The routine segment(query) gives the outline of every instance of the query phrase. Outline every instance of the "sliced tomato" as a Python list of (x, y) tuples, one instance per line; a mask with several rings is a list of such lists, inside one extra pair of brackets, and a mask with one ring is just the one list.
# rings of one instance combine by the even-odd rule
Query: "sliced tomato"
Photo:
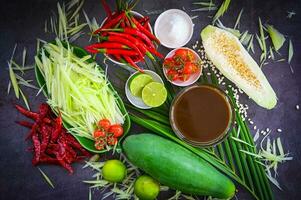
[(172, 69), (168, 69), (167, 73), (166, 73), (169, 80), (174, 80), (174, 77), (178, 75), (178, 72), (176, 70)]
[(192, 63), (191, 62), (187, 62), (187, 64), (186, 62), (183, 69), (183, 73), (185, 74), (189, 74), (193, 73), (193, 69), (194, 67)]
[(199, 68), (196, 64), (191, 62), (186, 62), (188, 63), (185, 63), (183, 71), (184, 74), (191, 74), (196, 73), (199, 69)]
[(179, 59), (185, 62), (189, 61), (192, 62), (190, 61), (195, 61), (196, 58), (194, 53), (190, 50), (186, 49), (180, 49), (176, 50), (176, 51), (173, 57), (175, 61), (176, 60), (180, 60)]
[(172, 59), (174, 58), (166, 58), (164, 61), (163, 66), (164, 64), (164, 67), (168, 68), (172, 68), (175, 64), (174, 60)]

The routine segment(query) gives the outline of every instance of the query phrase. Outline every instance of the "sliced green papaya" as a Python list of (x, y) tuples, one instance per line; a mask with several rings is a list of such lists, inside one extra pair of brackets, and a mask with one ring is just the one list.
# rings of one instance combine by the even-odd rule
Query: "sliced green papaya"
[(230, 33), (224, 30), (211, 25), (209, 25), (203, 29), (201, 33), (202, 42), (207, 56), (213, 63), (221, 72), (224, 76), (234, 83), (259, 105), (267, 109), (273, 109), (277, 103), (277, 98), (275, 93), (259, 66), (246, 50), (240, 42), (237, 37)]

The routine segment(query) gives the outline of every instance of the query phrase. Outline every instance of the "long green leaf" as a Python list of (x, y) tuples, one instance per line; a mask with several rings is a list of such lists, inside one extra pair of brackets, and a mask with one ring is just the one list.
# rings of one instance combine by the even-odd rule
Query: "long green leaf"
[(213, 18), (213, 25), (221, 16), (225, 15), (224, 14), (228, 9), (229, 5), (231, 1), (232, 0), (224, 0), (224, 1), (218, 10)]
[(47, 183), (53, 188), (55, 188), (54, 185), (48, 176), (38, 167), (38, 169)]

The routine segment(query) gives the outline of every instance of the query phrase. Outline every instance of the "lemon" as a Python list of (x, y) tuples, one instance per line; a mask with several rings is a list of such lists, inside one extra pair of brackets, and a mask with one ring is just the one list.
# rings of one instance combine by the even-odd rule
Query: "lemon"
[(127, 173), (126, 167), (125, 166), (121, 161), (117, 160), (109, 160), (107, 161), (106, 161), (102, 169), (103, 178), (108, 181), (113, 183), (120, 182), (124, 179)]
[(157, 107), (163, 104), (165, 101), (167, 97), (167, 91), (163, 84), (161, 83), (156, 82), (152, 82), (150, 83), (149, 83), (143, 88), (142, 93), (142, 99), (145, 104), (151, 107)]
[(138, 177), (134, 185), (134, 192), (137, 197), (142, 200), (151, 200), (155, 199), (158, 195), (160, 190), (160, 186), (159, 183), (149, 176), (143, 175), (139, 177)]

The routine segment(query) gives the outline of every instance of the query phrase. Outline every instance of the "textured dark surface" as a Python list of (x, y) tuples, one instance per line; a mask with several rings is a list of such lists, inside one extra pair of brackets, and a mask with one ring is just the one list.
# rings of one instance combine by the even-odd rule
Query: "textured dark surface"
[[(18, 43), (16, 59), (21, 59), (23, 46), (28, 49), (28, 63), (33, 63), (33, 58), (35, 54), (36, 38), (41, 38), (47, 40), (53, 39), (53, 35), (44, 33), (44, 22), (50, 15), (52, 10), (56, 10), (56, 1), (50, 0), (29, 0), (25, 1), (5, 0), (1, 2), (0, 33), (0, 105), (0, 199), (88, 199), (88, 187), (81, 182), (92, 177), (89, 169), (81, 170), (82, 164), (75, 164), (75, 175), (70, 175), (60, 167), (52, 166), (40, 166), (53, 180), (56, 187), (52, 189), (47, 185), (36, 168), (32, 166), (31, 161), (32, 155), (26, 150), (29, 145), (24, 139), (27, 130), (15, 124), (14, 121), (22, 118), (13, 107), (13, 103), (17, 102), (12, 92), (8, 96), (6, 92), (9, 79), (6, 62), (9, 58), (15, 43)], [(229, 12), (221, 19), (226, 26), (233, 26), (240, 9), (244, 7), (244, 13), (241, 20), (242, 24), (242, 30), (247, 29), (253, 32), (257, 31), (257, 19), (260, 15), (263, 21), (275, 25), (283, 33), (292, 38), (294, 44), (295, 56), (292, 62), (294, 75), (287, 64), (283, 62), (267, 64), (263, 70), (278, 96), (279, 100), (277, 107), (271, 111), (264, 110), (256, 105), (244, 96), (242, 101), (249, 104), (249, 117), (253, 119), (258, 128), (263, 129), (269, 127), (272, 131), (271, 137), (281, 136), (284, 147), (294, 156), (294, 160), (279, 167), (279, 181), (284, 191), (279, 190), (273, 186), (276, 199), (291, 200), (301, 198), (300, 147), (300, 134), (301, 123), (300, 112), (295, 109), (296, 104), (301, 104), (300, 94), (301, 76), (301, 65), (299, 61), (299, 53), (301, 49), (300, 31), (301, 27), (301, 2), (290, 0), (285, 1), (277, 0), (260, 0), (238, 1), (232, 1)], [(176, 8), (185, 9), (191, 15), (200, 15), (192, 21), (196, 24), (192, 42), (199, 38), (199, 31), (210, 21), (206, 13), (190, 12), (191, 8), (197, 8), (191, 5), (192, 1), (161, 0), (147, 1), (141, 0), (135, 10), (144, 14), (144, 10), (152, 10)], [(84, 8), (90, 17), (95, 16), (100, 22), (105, 16), (98, 0), (86, 0)], [(36, 91), (24, 89), (30, 101), (31, 107), (35, 110), (39, 104), (45, 100), (42, 96), (36, 97)], [(252, 199), (247, 193), (239, 188), (238, 199)], [(293, 10), (298, 14), (291, 19), (286, 18), (287, 12)], [(79, 39), (78, 44), (83, 45), (87, 44), (87, 39)], [(288, 53), (286, 44), (281, 51), (284, 56)], [(33, 72), (25, 74), (27, 78), (34, 79)], [(153, 26), (157, 15), (151, 15), (151, 22)], [(138, 132), (139, 128), (133, 125), (132, 132)], [(95, 196), (101, 198), (101, 194), (95, 190)], [(280, 134), (276, 132), (277, 127), (284, 131)], [(118, 68), (110, 65), (110, 72)], [(168, 49), (162, 48), (162, 52), (167, 53)], [(109, 79), (115, 79), (111, 75)], [(166, 199), (165, 196), (158, 199)], [(193, 42), (187, 45), (191, 46)]]

